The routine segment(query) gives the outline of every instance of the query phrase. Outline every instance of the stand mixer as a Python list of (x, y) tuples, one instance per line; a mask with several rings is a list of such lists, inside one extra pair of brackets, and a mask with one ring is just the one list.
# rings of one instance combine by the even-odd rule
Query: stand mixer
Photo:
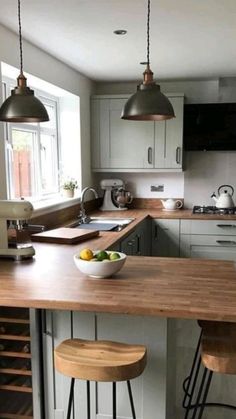
[(35, 251), (31, 243), (27, 222), (31, 217), (33, 211), (33, 207), (31, 203), (27, 201), (23, 200), (0, 200), (0, 257), (8, 257), (16, 259), (14, 260), (19, 260), (32, 257), (35, 253)]
[(124, 183), (122, 180), (118, 179), (103, 179), (100, 183), (100, 187), (105, 191), (104, 194), (103, 203), (101, 207), (100, 206), (100, 210), (105, 211), (112, 211), (127, 210), (127, 207), (124, 205), (131, 203), (133, 199), (130, 193), (130, 192), (124, 190)]

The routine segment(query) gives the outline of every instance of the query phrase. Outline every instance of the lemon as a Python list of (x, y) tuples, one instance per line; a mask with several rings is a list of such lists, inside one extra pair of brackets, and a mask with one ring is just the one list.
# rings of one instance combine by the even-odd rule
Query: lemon
[(102, 261), (106, 259), (109, 259), (109, 256), (107, 252), (105, 251), (101, 251), (96, 254), (96, 259), (97, 257), (98, 261)]
[(87, 261), (91, 260), (94, 256), (92, 250), (86, 248), (84, 249), (80, 252), (80, 258)]
[(119, 253), (115, 252), (112, 252), (109, 256), (110, 260), (115, 260), (120, 259), (120, 257)]

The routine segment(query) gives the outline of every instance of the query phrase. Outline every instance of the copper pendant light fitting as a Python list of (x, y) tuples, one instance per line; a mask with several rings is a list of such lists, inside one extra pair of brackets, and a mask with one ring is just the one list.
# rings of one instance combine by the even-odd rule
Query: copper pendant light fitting
[(0, 109), (0, 120), (6, 122), (41, 122), (48, 121), (49, 117), (46, 109), (40, 100), (34, 96), (34, 91), (27, 86), (27, 80), (23, 73), (23, 63), (22, 42), (21, 27), (20, 4), (20, 0), (18, 0), (18, 11), (19, 33), (20, 55), (20, 74), (17, 79), (17, 85), (11, 92), (11, 96), (8, 97), (2, 105)]
[(148, 0), (147, 30), (147, 61), (140, 64), (145, 64), (146, 68), (143, 74), (143, 82), (137, 86), (137, 92), (130, 97), (126, 103), (122, 111), (121, 118), (128, 120), (158, 121), (170, 119), (175, 116), (173, 108), (167, 97), (160, 91), (160, 87), (153, 79), (153, 73), (150, 67), (150, 0)]

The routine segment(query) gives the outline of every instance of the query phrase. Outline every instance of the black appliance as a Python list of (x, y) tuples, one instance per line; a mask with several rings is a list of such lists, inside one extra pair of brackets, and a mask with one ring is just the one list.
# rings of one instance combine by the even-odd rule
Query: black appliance
[(184, 149), (187, 150), (197, 151), (218, 150), (236, 150), (236, 103), (215, 103), (211, 104), (188, 104), (184, 105), (184, 130), (183, 134), (184, 142)]
[(194, 215), (195, 214), (213, 214), (226, 215), (228, 214), (233, 215), (231, 214), (236, 215), (236, 207), (230, 208), (218, 208), (215, 206), (206, 206), (202, 205), (204, 206), (194, 206), (192, 211)]

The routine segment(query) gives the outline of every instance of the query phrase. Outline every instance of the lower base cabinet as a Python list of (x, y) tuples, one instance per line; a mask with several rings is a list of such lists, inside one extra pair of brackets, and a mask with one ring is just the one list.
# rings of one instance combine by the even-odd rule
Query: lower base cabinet
[(175, 219), (152, 219), (152, 231), (151, 254), (152, 256), (169, 257), (179, 257), (179, 239), (180, 221)]
[(180, 249), (180, 256), (182, 257), (215, 259), (236, 261), (236, 222), (228, 220), (217, 221), (213, 220), (181, 220)]
[(150, 221), (149, 219), (145, 219), (144, 221), (139, 224), (135, 230), (131, 233), (125, 239), (121, 241), (120, 246), (120, 251), (128, 255), (135, 256), (149, 256), (150, 254)]
[[(45, 380), (44, 384), (46, 408), (46, 419), (65, 419), (69, 394), (70, 379), (53, 370), (53, 350), (60, 342), (67, 338), (76, 337), (93, 340), (98, 339), (110, 340), (136, 344), (145, 344), (148, 349), (148, 359), (146, 368), (141, 376), (131, 381), (133, 395), (137, 418), (142, 419), (162, 419), (175, 417), (170, 413), (171, 407), (170, 393), (167, 389), (168, 385), (174, 382), (173, 377), (168, 375), (173, 372), (167, 368), (167, 331), (167, 319), (162, 318), (121, 315), (86, 313), (63, 311), (46, 311), (46, 329), (44, 335), (44, 364)], [(91, 383), (91, 419), (112, 419), (112, 383)], [(87, 417), (86, 402), (86, 382), (76, 379), (74, 399), (73, 419), (83, 419)], [(117, 383), (117, 419), (131, 419), (132, 417), (128, 395), (126, 382)]]

